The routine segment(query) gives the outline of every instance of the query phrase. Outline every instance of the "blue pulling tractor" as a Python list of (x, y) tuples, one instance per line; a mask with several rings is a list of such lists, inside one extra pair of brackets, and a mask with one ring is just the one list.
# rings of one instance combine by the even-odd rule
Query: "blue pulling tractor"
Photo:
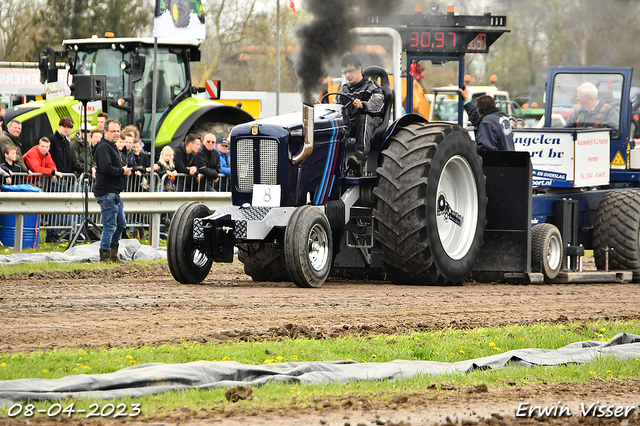
[[(612, 101), (621, 113), (618, 129), (539, 129), (516, 132), (518, 152), (478, 152), (467, 130), (456, 124), (431, 122), (411, 113), (389, 123), (394, 96), (386, 71), (373, 65), (362, 74), (379, 82), (386, 97), (382, 124), (374, 133), (363, 177), (350, 176), (344, 164), (354, 149), (346, 108), (335, 104), (304, 105), (303, 112), (238, 125), (231, 131), (232, 204), (211, 212), (207, 206), (193, 201), (184, 205), (175, 213), (167, 238), (168, 262), (173, 278), (182, 283), (200, 283), (207, 277), (213, 262), (233, 262), (235, 248), (247, 274), (257, 281), (293, 281), (298, 287), (320, 287), (330, 274), (386, 279), (399, 284), (428, 285), (461, 285), (470, 275), (479, 280), (496, 279), (519, 282), (628, 280), (640, 277), (638, 229), (640, 222), (640, 170), (629, 170), (626, 164), (631, 109), (628, 95), (631, 77), (630, 69), (603, 69), (594, 71), (552, 70), (547, 90), (546, 121), (561, 110), (570, 96), (572, 105), (579, 82), (597, 80), (602, 92), (618, 87)], [(451, 14), (395, 17), (388, 23), (399, 36), (409, 61), (417, 59), (460, 61), (460, 86), (463, 82), (465, 52), (485, 52), (504, 31), (505, 16), (461, 16)], [(581, 272), (581, 257), (588, 248), (594, 248), (597, 266), (607, 272), (590, 274)], [(367, 20), (370, 25), (386, 25), (382, 16)], [(618, 155), (622, 156), (621, 170), (609, 170), (609, 163), (619, 164)], [(610, 267), (628, 272), (608, 272)]]

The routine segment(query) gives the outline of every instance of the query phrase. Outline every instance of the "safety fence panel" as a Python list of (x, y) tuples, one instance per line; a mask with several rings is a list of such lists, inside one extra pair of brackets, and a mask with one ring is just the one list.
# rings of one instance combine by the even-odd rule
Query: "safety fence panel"
[[(78, 179), (73, 173), (63, 173), (61, 178), (53, 176), (48, 176), (38, 173), (14, 173), (12, 177), (12, 185), (27, 184), (40, 188), (44, 192), (52, 193), (75, 192), (79, 191)], [(76, 224), (82, 220), (82, 216), (76, 215), (42, 214), (40, 218), (40, 229), (51, 229), (63, 231), (69, 231), (74, 228)]]
[(193, 176), (181, 173), (177, 173), (173, 175), (167, 174), (162, 175), (161, 183), (157, 186), (159, 191), (168, 192), (182, 191), (189, 192), (201, 192), (205, 191), (226, 192), (231, 192), (231, 187), (230, 178), (225, 175), (219, 175), (217, 181), (210, 180), (201, 175)]
[[(154, 181), (155, 191), (162, 192), (204, 192), (208, 191), (219, 192), (227, 192), (231, 190), (230, 180), (228, 176), (221, 175), (216, 182), (207, 181), (204, 177), (200, 179), (184, 174), (177, 174), (173, 176), (166, 174), (161, 177), (155, 172)], [(85, 177), (84, 173), (77, 177), (73, 174), (63, 174), (62, 178), (55, 179), (41, 174), (13, 173), (11, 185), (27, 184), (41, 188), (45, 192), (55, 193), (72, 192), (82, 193), (84, 191)], [(40, 220), (40, 228), (46, 230), (50, 229), (60, 233), (71, 232), (77, 228), (83, 221), (83, 215), (56, 214), (42, 213)], [(150, 226), (150, 215), (146, 213), (126, 213), (128, 235), (141, 238)], [(150, 173), (138, 174), (132, 174), (127, 180), (124, 192), (128, 193), (145, 192), (150, 192)], [(160, 222), (162, 235), (168, 226), (172, 214), (161, 214)], [(102, 214), (89, 214), (88, 219), (98, 226), (102, 226)], [(93, 178), (90, 174), (86, 182), (88, 192), (93, 193)]]

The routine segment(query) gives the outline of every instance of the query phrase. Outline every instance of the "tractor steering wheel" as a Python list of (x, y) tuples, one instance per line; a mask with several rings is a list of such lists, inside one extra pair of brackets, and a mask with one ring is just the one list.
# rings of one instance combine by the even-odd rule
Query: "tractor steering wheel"
[(347, 106), (356, 99), (354, 97), (343, 93), (337, 92), (329, 92), (324, 95), (321, 100), (321, 103), (328, 103), (328, 97), (332, 95), (337, 95), (342, 96), (347, 98), (351, 101), (344, 106)]

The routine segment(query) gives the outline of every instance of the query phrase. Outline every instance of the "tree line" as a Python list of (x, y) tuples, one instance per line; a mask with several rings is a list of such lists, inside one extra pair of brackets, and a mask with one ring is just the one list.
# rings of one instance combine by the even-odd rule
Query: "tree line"
[[(640, 3), (636, 0), (541, 0), (533, 1), (511, 0), (450, 0), (440, 5), (444, 10), (449, 3), (455, 6), (457, 14), (480, 14), (488, 11), (495, 15), (507, 15), (507, 28), (511, 31), (503, 35), (492, 47), (489, 55), (468, 55), (467, 70), (478, 83), (487, 83), (489, 74), (499, 76), (498, 86), (523, 99), (541, 100), (549, 65), (632, 66), (640, 73), (640, 25), (637, 18), (640, 14)], [(36, 62), (40, 52), (49, 44), (59, 49), (63, 39), (85, 38), (111, 31), (118, 37), (153, 36), (153, 1), (123, 0), (6, 0), (0, 10), (0, 52), (3, 61)], [(224, 90), (276, 91), (276, 0), (204, 0), (208, 38), (201, 44), (202, 62), (194, 65), (193, 83), (203, 85), (206, 78), (222, 79)], [(296, 53), (295, 25), (312, 18), (304, 11), (304, 2), (298, 2), (298, 17), (288, 7), (288, 1), (280, 0), (281, 91), (295, 92), (297, 82), (293, 70)], [(426, 90), (455, 78), (449, 70), (427, 70), (421, 83)], [(414, 13), (416, 0), (405, 0), (397, 13)], [(424, 4), (425, 14), (429, 4)]]

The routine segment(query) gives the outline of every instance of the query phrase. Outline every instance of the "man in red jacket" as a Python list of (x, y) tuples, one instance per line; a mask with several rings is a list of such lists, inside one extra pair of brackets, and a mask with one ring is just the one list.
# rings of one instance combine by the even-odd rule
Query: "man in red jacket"
[(22, 156), (27, 168), (35, 173), (39, 173), (45, 176), (51, 176), (53, 183), (58, 178), (62, 178), (62, 173), (58, 171), (54, 162), (49, 153), (50, 149), (50, 141), (47, 137), (43, 137), (39, 140), (38, 145), (34, 146)]
[[(62, 173), (58, 171), (54, 162), (49, 152), (51, 143), (47, 137), (42, 137), (39, 141), (37, 145), (29, 149), (23, 156), (23, 160), (28, 169), (28, 170), (50, 177), (51, 182), (43, 182), (43, 186), (52, 189), (58, 178), (62, 178)], [(45, 242), (58, 242), (59, 236), (54, 229), (48, 228)], [(63, 183), (62, 179), (59, 183)]]

